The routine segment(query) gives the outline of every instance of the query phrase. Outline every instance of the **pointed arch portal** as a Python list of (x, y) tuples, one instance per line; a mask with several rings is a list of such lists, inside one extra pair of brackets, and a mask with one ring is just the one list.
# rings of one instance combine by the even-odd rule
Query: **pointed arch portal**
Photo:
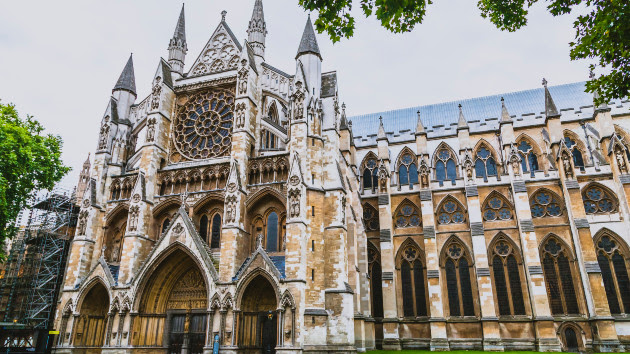
[(275, 289), (271, 282), (264, 275), (259, 275), (250, 281), (243, 293), (241, 300), (241, 310), (242, 318), (240, 322), (239, 345), (242, 348), (258, 350), (262, 350), (262, 354), (273, 354), (278, 343), (277, 339), (278, 335), (277, 331), (278, 325), (277, 297)]

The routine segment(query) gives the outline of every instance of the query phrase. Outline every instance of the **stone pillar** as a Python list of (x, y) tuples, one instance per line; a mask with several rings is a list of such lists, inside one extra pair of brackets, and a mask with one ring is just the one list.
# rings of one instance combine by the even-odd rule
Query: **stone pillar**
[(109, 314), (108, 312), (107, 326), (104, 347), (110, 347), (113, 322), (115, 316), (115, 312), (110, 312)]
[[(122, 343), (122, 340), (124, 328), (124, 323), (126, 318), (127, 312), (123, 311), (120, 311), (118, 315), (119, 317), (118, 327), (117, 331), (116, 344), (117, 347), (120, 347)], [(129, 332), (132, 333), (132, 328), (131, 326)]]

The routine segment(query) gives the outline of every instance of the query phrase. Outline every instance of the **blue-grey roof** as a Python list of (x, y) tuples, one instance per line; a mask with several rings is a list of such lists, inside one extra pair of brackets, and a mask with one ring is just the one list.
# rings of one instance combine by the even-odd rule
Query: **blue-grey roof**
[(113, 90), (124, 90), (132, 92), (135, 96), (136, 93), (135, 78), (133, 62), (132, 54), (128, 60)]
[(316, 38), (315, 32), (314, 31), (312, 22), (309, 14), (307, 22), (304, 29), (303, 35), (301, 39), (296, 58), (303, 54), (307, 54), (308, 53), (317, 55), (321, 60), (321, 55)]
[[(414, 135), (417, 124), (417, 111), (420, 111), (422, 122), (430, 138), (457, 134), (457, 129), (459, 114), (458, 104), (462, 105), (463, 114), (467, 121), (471, 132), (478, 132), (498, 129), (502, 110), (501, 98), (504, 97), (506, 107), (513, 119), (515, 127), (543, 124), (545, 120), (545, 92), (543, 87), (537, 89), (515, 92), (429, 105), (413, 107), (384, 112), (361, 115), (347, 118), (353, 123), (353, 131), (354, 141), (357, 146), (371, 145), (376, 143), (376, 137), (379, 127), (379, 117), (382, 116), (384, 127), (390, 142), (412, 140)], [(590, 118), (593, 114), (593, 95), (585, 91), (585, 81), (555, 86), (548, 87), (558, 109), (562, 115), (562, 120), (568, 120)]]

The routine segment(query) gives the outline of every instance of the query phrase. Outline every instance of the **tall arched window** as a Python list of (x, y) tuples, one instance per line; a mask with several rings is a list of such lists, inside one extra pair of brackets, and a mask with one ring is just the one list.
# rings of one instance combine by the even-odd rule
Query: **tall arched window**
[(436, 176), (436, 180), (442, 185), (445, 180), (450, 180), (454, 185), (457, 177), (457, 172), (456, 167), (455, 158), (450, 150), (446, 148), (442, 148), (437, 151), (436, 156), (435, 162)]
[(562, 215), (562, 210), (561, 203), (558, 196), (551, 192), (545, 189), (543, 189), (536, 192), (530, 200), (530, 206), (532, 215), (534, 218), (551, 217), (557, 217)]
[(524, 173), (530, 172), (532, 177), (534, 176), (534, 172), (539, 170), (538, 160), (533, 148), (532, 144), (531, 144), (526, 140), (524, 139), (520, 141), (517, 147), (520, 155), (521, 159), (522, 168)]
[(372, 312), (372, 316), (375, 318), (383, 318), (384, 316), (383, 308), (382, 281), (382, 271), (380, 263), (380, 255), (377, 249), (370, 243), (368, 246), (368, 272), (370, 277), (370, 281)]
[(446, 197), (445, 201), (443, 202), (438, 210), (437, 217), (438, 215), (438, 223), (442, 225), (453, 224), (462, 224), (466, 222), (465, 213), (461, 205), (457, 200), (452, 197)]
[(276, 135), (265, 129), (262, 129), (261, 133), (261, 137), (262, 149), (275, 149), (278, 147), (277, 140), (278, 139)]
[(427, 316), (426, 278), (421, 255), (420, 249), (411, 243), (401, 246), (398, 258), (398, 262), (400, 274), (401, 288), (403, 299), (403, 312), (405, 317), (416, 317)]
[(221, 215), (218, 213), (216, 213), (213, 218), (212, 222), (211, 237), (211, 248), (220, 248), (221, 228)]
[(274, 252), (278, 251), (279, 220), (277, 212), (271, 212), (267, 218), (267, 233), (266, 250), (269, 252)]
[(418, 209), (412, 203), (408, 201), (404, 201), (397, 209), (395, 215), (395, 224), (397, 228), (414, 227), (420, 227), (421, 221)]
[(610, 310), (612, 314), (630, 314), (630, 283), (628, 263), (628, 251), (626, 246), (615, 236), (608, 232), (604, 232), (595, 239), (598, 263), (600, 267), (607, 297)]
[(483, 213), (483, 217), (485, 221), (500, 221), (509, 220), (513, 219), (512, 209), (510, 205), (507, 200), (498, 193), (493, 192), (486, 200), (482, 208)]
[(201, 218), (200, 222), (199, 233), (201, 238), (206, 241), (208, 240), (208, 226), (209, 220), (207, 216), (205, 215), (204, 214)]
[(618, 202), (611, 192), (601, 186), (595, 185), (591, 185), (584, 190), (582, 194), (585, 210), (587, 214), (608, 214), (616, 212), (618, 208)]
[(372, 153), (368, 153), (368, 155), (364, 161), (363, 166), (363, 190), (369, 190), (374, 191), (378, 186), (378, 174), (377, 161), (376, 156)]
[(446, 281), (448, 297), (449, 313), (451, 317), (468, 316), (475, 316), (474, 302), (472, 289), (471, 268), (472, 264), (470, 256), (463, 245), (458, 240), (453, 240), (445, 245), (444, 260), (444, 269), (446, 277)]
[(475, 167), (476, 177), (484, 178), (484, 181), (487, 181), (487, 176), (497, 176), (498, 172), (496, 162), (489, 149), (483, 144), (479, 149), (476, 154)]
[(521, 265), (518, 259), (518, 253), (515, 249), (512, 243), (507, 240), (506, 236), (501, 235), (494, 243), (490, 251), (491, 264), (500, 316), (526, 315), (520, 270)]
[(585, 165), (583, 155), (580, 149), (579, 149), (575, 139), (566, 134), (564, 140), (567, 147), (571, 152), (573, 158), (574, 164), (575, 167), (584, 170)]
[(363, 217), (366, 231), (377, 231), (380, 229), (379, 222), (379, 215), (376, 209), (366, 202), (363, 206)]
[(563, 242), (555, 237), (550, 237), (542, 247), (541, 256), (544, 276), (552, 314), (557, 315), (579, 314), (579, 308), (575, 288), (572, 267), (573, 257)]
[(274, 101), (269, 108), (268, 115), (269, 120), (274, 122), (277, 123), (279, 122), (279, 116), (277, 106), (275, 101)]
[(399, 186), (408, 185), (412, 186), (418, 183), (418, 173), (415, 155), (406, 149), (402, 154), (399, 160), (398, 175), (399, 173)]

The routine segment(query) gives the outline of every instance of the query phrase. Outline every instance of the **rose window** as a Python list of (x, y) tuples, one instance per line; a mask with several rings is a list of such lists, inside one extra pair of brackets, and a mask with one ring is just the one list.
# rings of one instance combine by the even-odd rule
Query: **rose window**
[(191, 159), (202, 159), (218, 157), (227, 155), (230, 151), (233, 120), (234, 95), (226, 90), (214, 90), (194, 95), (185, 105), (180, 107), (176, 120), (174, 131), (174, 138), (176, 147), (181, 154)]

